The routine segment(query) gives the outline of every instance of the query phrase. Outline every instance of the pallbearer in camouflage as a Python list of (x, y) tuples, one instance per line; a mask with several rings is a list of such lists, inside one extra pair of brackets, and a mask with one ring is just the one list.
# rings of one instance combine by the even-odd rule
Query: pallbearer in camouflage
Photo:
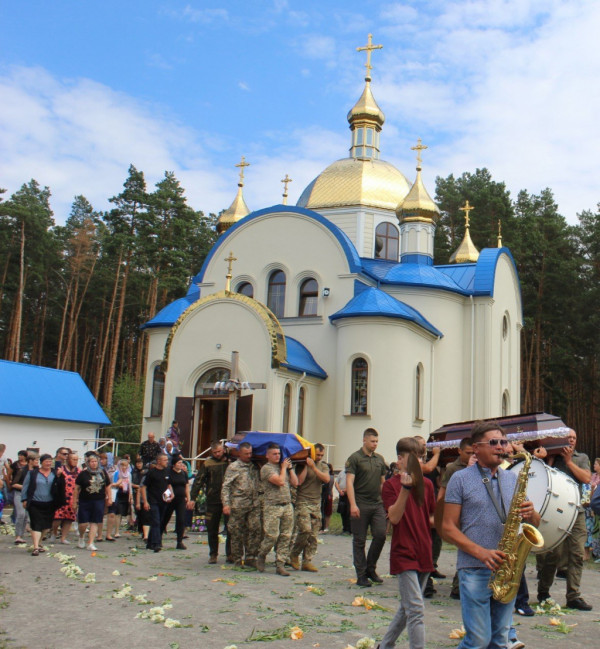
[(231, 538), (231, 556), (236, 566), (256, 567), (256, 559), (261, 537), (259, 497), (258, 493), (259, 471), (252, 461), (252, 445), (242, 442), (239, 446), (238, 460), (229, 465), (225, 473), (221, 495), (223, 506), (223, 514), (229, 516), (228, 531)]
[(289, 560), (291, 538), (293, 530), (294, 514), (291, 502), (290, 483), (293, 487), (298, 485), (298, 479), (296, 474), (293, 470), (291, 461), (288, 457), (280, 464), (281, 453), (280, 448), (277, 444), (269, 444), (266, 455), (268, 462), (261, 469), (260, 476), (264, 492), (263, 501), (263, 538), (257, 560), (257, 570), (264, 572), (266, 556), (275, 546), (276, 556), (276, 573), (282, 576), (289, 576), (289, 572), (285, 571), (285, 563)]
[(312, 562), (317, 550), (318, 535), (321, 525), (321, 499), (322, 485), (329, 483), (331, 477), (327, 463), (323, 461), (325, 447), (317, 442), (315, 446), (315, 460), (309, 457), (306, 464), (298, 475), (298, 486), (295, 511), (295, 523), (296, 539), (290, 555), (290, 565), (296, 570), (300, 570), (300, 556), (303, 555), (302, 570), (313, 572), (319, 571)]

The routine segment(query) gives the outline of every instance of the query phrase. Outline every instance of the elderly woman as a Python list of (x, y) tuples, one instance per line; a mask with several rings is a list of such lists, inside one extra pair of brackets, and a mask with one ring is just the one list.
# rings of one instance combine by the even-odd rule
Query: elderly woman
[(40, 469), (35, 468), (27, 473), (22, 488), (22, 502), (29, 512), (31, 532), (33, 544), (32, 556), (37, 556), (46, 549), (40, 545), (42, 533), (51, 528), (55, 510), (55, 502), (57, 495), (57, 477), (52, 468), (53, 457), (47, 453), (40, 457)]
[(39, 469), (39, 457), (37, 453), (30, 452), (27, 456), (27, 464), (16, 473), (13, 479), (12, 485), (14, 496), (14, 504), (16, 516), (15, 529), (16, 538), (14, 543), (17, 545), (27, 544), (23, 536), (24, 536), (28, 519), (28, 514), (22, 503), (22, 489), (25, 478), (30, 470)]
[(59, 527), (61, 531), (60, 544), (70, 544), (67, 537), (73, 523), (76, 519), (76, 514), (73, 508), (73, 499), (75, 488), (75, 481), (80, 471), (78, 466), (79, 458), (76, 452), (70, 451), (66, 457), (65, 464), (57, 471), (59, 484), (64, 491), (65, 497), (65, 504), (57, 510), (54, 515), (53, 530), (53, 535), (57, 536)]
[(85, 532), (89, 524), (89, 533), (87, 549), (94, 552), (97, 548), (94, 544), (98, 531), (98, 527), (103, 521), (105, 505), (111, 506), (110, 480), (105, 470), (100, 466), (98, 455), (90, 454), (86, 459), (86, 468), (81, 471), (75, 481), (75, 489), (73, 499), (73, 508), (78, 514), (77, 518), (79, 525), (79, 537), (78, 548), (86, 547), (84, 540)]

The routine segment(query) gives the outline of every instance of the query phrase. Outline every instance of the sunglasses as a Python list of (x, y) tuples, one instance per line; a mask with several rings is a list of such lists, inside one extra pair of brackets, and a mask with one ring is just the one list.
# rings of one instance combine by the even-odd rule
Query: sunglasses
[(506, 439), (499, 439), (495, 438), (493, 439), (492, 439), (480, 442), (477, 442), (477, 444), (486, 444), (495, 447), (499, 445), (504, 447), (508, 445), (510, 442)]

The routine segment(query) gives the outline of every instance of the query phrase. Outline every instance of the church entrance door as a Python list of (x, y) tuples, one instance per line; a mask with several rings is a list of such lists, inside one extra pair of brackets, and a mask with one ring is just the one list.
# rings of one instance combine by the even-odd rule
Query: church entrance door
[[(229, 408), (229, 396), (198, 396), (199, 405), (198, 412), (197, 446), (196, 455), (208, 448), (212, 442), (227, 438), (227, 424)], [(250, 431), (252, 424), (252, 407), (253, 395), (246, 395), (237, 399), (235, 432)]]

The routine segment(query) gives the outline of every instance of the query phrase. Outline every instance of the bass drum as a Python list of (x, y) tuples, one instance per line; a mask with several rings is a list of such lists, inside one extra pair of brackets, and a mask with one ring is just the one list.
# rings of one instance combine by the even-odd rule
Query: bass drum
[[(540, 548), (532, 548), (531, 553), (545, 553), (555, 548), (572, 529), (579, 511), (580, 497), (578, 484), (564, 473), (549, 466), (537, 458), (533, 458), (530, 466), (527, 493), (528, 498), (533, 502), (535, 510), (541, 515), (541, 521), (538, 528), (544, 539), (544, 546)], [(522, 462), (518, 462), (507, 470), (518, 471), (522, 468)]]

